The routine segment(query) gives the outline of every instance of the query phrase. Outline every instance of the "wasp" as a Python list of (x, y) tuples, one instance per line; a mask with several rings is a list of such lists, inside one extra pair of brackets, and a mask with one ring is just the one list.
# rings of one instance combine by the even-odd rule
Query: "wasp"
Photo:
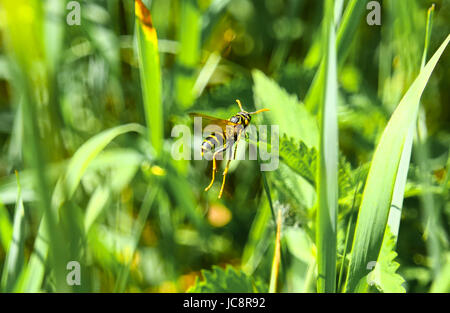
[[(203, 140), (201, 147), (201, 153), (202, 157), (206, 153), (213, 153), (212, 162), (213, 160), (212, 177), (211, 182), (205, 189), (207, 192), (212, 186), (215, 179), (215, 173), (217, 169), (216, 160), (217, 156), (221, 153), (231, 149), (234, 144), (234, 149), (233, 158), (235, 160), (238, 143), (244, 131), (250, 123), (253, 114), (257, 114), (262, 112), (269, 111), (269, 109), (263, 109), (253, 112), (248, 112), (243, 109), (241, 102), (237, 99), (236, 101), (241, 111), (234, 115), (227, 120), (214, 117), (198, 113), (190, 113), (190, 117), (200, 117), (206, 120), (208, 124), (218, 125), (222, 131), (215, 131)], [(231, 158), (228, 158), (225, 169), (223, 173), (223, 178), (221, 187), (218, 198), (221, 198), (224, 188), (226, 178), (231, 160)], [(230, 151), (230, 157), (231, 155), (231, 150)]]

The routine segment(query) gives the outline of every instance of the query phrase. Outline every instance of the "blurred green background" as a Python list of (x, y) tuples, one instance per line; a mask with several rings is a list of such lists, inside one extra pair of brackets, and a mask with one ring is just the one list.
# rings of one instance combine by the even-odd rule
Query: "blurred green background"
[[(145, 292), (183, 292), (193, 285), (201, 270), (232, 265), (239, 274), (224, 285), (240, 284), (250, 276), (260, 291), (267, 291), (270, 279), (276, 227), (273, 211), (282, 210), (281, 264), (278, 284), (280, 292), (315, 292), (315, 189), (283, 162), (276, 171), (262, 175), (257, 161), (232, 161), (223, 198), (218, 200), (219, 182), (208, 192), (203, 192), (210, 180), (211, 162), (174, 160), (171, 155), (172, 143), (171, 128), (178, 124), (193, 126), (187, 112), (197, 111), (227, 119), (239, 110), (234, 99), (240, 99), (248, 112), (272, 104), (286, 107), (277, 121), (283, 133), (308, 124), (294, 125), (289, 117), (292, 107), (300, 107), (312, 122), (317, 116), (307, 97), (322, 57), (321, 34), (324, 7), (322, 1), (290, 0), (163, 0), (143, 1), (150, 9), (158, 38), (159, 61), (151, 46), (141, 47), (134, 0), (79, 1), (81, 12), (80, 25), (68, 25), (66, 18), (71, 11), (64, 0), (0, 0), (0, 267), (2, 291)], [(436, 3), (428, 53), (430, 57), (449, 33), (450, 1), (383, 0), (381, 26), (366, 24), (367, 9), (356, 12), (346, 39), (338, 49), (338, 102), (339, 146), (343, 162), (340, 167), (350, 178), (340, 181), (337, 246), (339, 262), (343, 253), (348, 225), (353, 228), (362, 191), (357, 191), (356, 208), (352, 210), (353, 196), (360, 172), (365, 172), (383, 130), (401, 98), (419, 72), (424, 44), (428, 7)], [(427, 155), (425, 168), (420, 168), (417, 154), (413, 148), (397, 245), (398, 272), (406, 282), (404, 286), (407, 292), (449, 291), (450, 263), (448, 240), (450, 213), (448, 169), (450, 140), (450, 58), (447, 50), (439, 62), (422, 97), (421, 130), (426, 132)], [(68, 286), (65, 282), (68, 262), (72, 259), (81, 263), (81, 286)], [(336, 30), (340, 27), (350, 1), (335, 1)], [(441, 223), (434, 229), (427, 229), (426, 208), (431, 208)], [(429, 232), (436, 234), (438, 249), (430, 252)], [(310, 148), (307, 138), (315, 132), (306, 128), (302, 141)], [(264, 113), (252, 120), (256, 125), (265, 122)], [(429, 178), (429, 184), (423, 184), (422, 176)]]

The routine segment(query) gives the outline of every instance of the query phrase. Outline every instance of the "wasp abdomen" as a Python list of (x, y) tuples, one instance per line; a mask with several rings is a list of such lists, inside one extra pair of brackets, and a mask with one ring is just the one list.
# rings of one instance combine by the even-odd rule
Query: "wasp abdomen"
[(215, 132), (205, 138), (202, 144), (201, 149), (202, 155), (207, 152), (214, 151), (216, 148), (221, 147), (224, 145), (225, 138), (224, 134), (219, 132)]

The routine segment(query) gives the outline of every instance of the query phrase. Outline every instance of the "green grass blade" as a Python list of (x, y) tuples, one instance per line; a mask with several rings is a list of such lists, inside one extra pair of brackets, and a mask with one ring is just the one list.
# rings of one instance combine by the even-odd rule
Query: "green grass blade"
[[(52, 199), (52, 211), (57, 216), (59, 208), (68, 200), (72, 197), (81, 180), (82, 177), (89, 165), (102, 150), (116, 137), (122, 134), (133, 131), (143, 133), (143, 126), (136, 124), (125, 124), (102, 132), (89, 139), (76, 151), (71, 160), (64, 175), (59, 179), (55, 188)], [(45, 267), (44, 262), (47, 256), (49, 247), (47, 242), (49, 236), (47, 229), (48, 218), (45, 214), (40, 225), (32, 254), (24, 277), (23, 284), (21, 284), (20, 289), (27, 292), (38, 292), (43, 280)]]
[(196, 67), (198, 64), (200, 57), (200, 49), (202, 29), (202, 15), (197, 1), (191, 0), (186, 0), (180, 2), (181, 12), (179, 28), (179, 35), (180, 49), (177, 58), (177, 64), (179, 68), (176, 79), (176, 100), (180, 107), (184, 109), (191, 107), (195, 99), (194, 88), (196, 77)]
[(318, 204), (316, 236), (318, 272), (317, 287), (318, 292), (335, 292), (336, 288), (336, 258), (338, 183), (338, 139), (337, 116), (337, 104), (338, 92), (336, 55), (333, 12), (334, 10), (333, 0), (328, 0), (325, 5), (325, 20), (323, 34), (325, 51), (324, 56), (324, 65), (326, 72), (326, 77), (323, 88), (321, 88), (324, 92), (322, 96), (323, 100), (320, 111), (320, 140), (317, 167), (317, 194)]
[(269, 231), (267, 225), (270, 220), (272, 215), (270, 205), (268, 200), (264, 200), (262, 204), (256, 214), (249, 232), (248, 239), (243, 251), (241, 261), (241, 267), (243, 271), (250, 275), (254, 272), (263, 257), (269, 241), (268, 236)]
[[(430, 191), (433, 183), (428, 173), (432, 172), (430, 165), (430, 147), (428, 143), (427, 132), (427, 128), (425, 110), (422, 108), (419, 113), (419, 118), (417, 122), (417, 126), (415, 151), (417, 158), (417, 162), (419, 166), (419, 180), (424, 187), (424, 192), (421, 193), (420, 198), (422, 205), (424, 232), (423, 236), (426, 242), (428, 252), (430, 256), (430, 265), (432, 269), (433, 279), (440, 280), (439, 277), (443, 275), (440, 271), (444, 270), (446, 257), (443, 251), (446, 251), (447, 239), (442, 240), (442, 238), (447, 238), (445, 229), (444, 229), (440, 220), (441, 215), (439, 202)], [(433, 21), (434, 9), (434, 3), (428, 11), (424, 49), (422, 57), (422, 65), (426, 62), (427, 56), (427, 52), (430, 40)]]
[(277, 218), (277, 222), (276, 224), (277, 226), (275, 244), (274, 253), (271, 272), (270, 284), (269, 289), (269, 293), (275, 293), (277, 290), (277, 286), (279, 269), (280, 265), (281, 249), (281, 230), (282, 218), (281, 213), (282, 215), (281, 209), (278, 209)]
[[(388, 220), (388, 224), (394, 238), (395, 242), (397, 241), (403, 204), (404, 194), (410, 162), (413, 142), (413, 135), (415, 131), (415, 127), (417, 115), (411, 125), (403, 148), (395, 183)], [(431, 27), (434, 8), (434, 4), (428, 11), (424, 50), (422, 56), (421, 71), (425, 66), (426, 58), (431, 32)], [(383, 242), (391, 236), (386, 236)]]
[[(9, 1), (1, 1), (5, 20), (2, 24), (6, 31), (8, 52), (11, 58), (16, 65), (13, 75), (14, 85), (16, 94), (22, 98), (22, 106), (24, 139), (22, 148), (26, 166), (33, 169), (33, 187), (36, 195), (39, 213), (48, 215), (48, 223), (45, 224), (46, 230), (51, 236), (47, 236), (47, 243), (54, 253), (50, 259), (50, 265), (58, 273), (55, 278), (57, 286), (64, 286), (61, 273), (64, 269), (56, 255), (65, 249), (59, 237), (59, 229), (54, 215), (51, 210), (50, 187), (47, 170), (47, 162), (59, 152), (61, 147), (58, 137), (61, 132), (52, 128), (57, 124), (52, 117), (53, 110), (49, 110), (49, 104), (45, 98), (37, 95), (50, 93), (47, 84), (47, 68), (43, 68), (41, 76), (29, 69), (38, 64), (45, 64), (45, 50), (43, 38), (44, 14), (43, 2), (37, 1), (17, 1), (13, 3)], [(32, 18), (20, 13), (25, 9), (32, 13)], [(41, 127), (44, 119), (49, 127)], [(53, 140), (43, 140), (49, 137)]]
[(421, 69), (425, 66), (428, 52), (428, 47), (429, 47), (432, 29), (434, 12), (435, 10), (435, 4), (432, 4), (427, 13), (426, 35), (425, 38), (424, 48), (422, 56), (421, 65)]
[(361, 172), (359, 172), (353, 197), (352, 205), (350, 213), (350, 218), (348, 222), (348, 223), (344, 245), (344, 250), (342, 256), (341, 266), (340, 266), (338, 282), (337, 287), (337, 291), (340, 292), (342, 291), (342, 282), (347, 253), (348, 242), (350, 237), (351, 228), (353, 221), (355, 205), (356, 205), (356, 200), (359, 189), (360, 181), (359, 175), (361, 175)]
[(419, 106), (419, 100), (435, 66), (450, 40), (450, 34), (415, 80), (401, 100), (384, 131), (374, 154), (366, 183), (360, 208), (352, 247), (352, 251), (345, 288), (347, 292), (366, 289), (367, 284), (364, 278), (367, 273), (366, 267), (369, 262), (377, 260), (387, 222), (395, 181), (403, 147), (411, 125), (416, 117)]
[(91, 197), (87, 205), (85, 217), (84, 221), (85, 233), (88, 233), (92, 225), (101, 213), (103, 209), (106, 205), (111, 195), (109, 188), (105, 186), (99, 186), (95, 191)]
[(445, 264), (442, 269), (441, 271), (441, 275), (437, 276), (435, 280), (433, 282), (431, 286), (430, 291), (432, 293), (450, 293), (450, 252), (449, 254), (447, 250), (446, 260)]
[[(361, 22), (361, 18), (366, 9), (366, 4), (368, 0), (351, 0), (347, 5), (339, 26), (336, 38), (337, 60), (338, 66), (341, 66), (344, 62), (349, 52), (353, 38), (358, 28), (359, 23)], [(304, 101), (306, 106), (310, 112), (317, 112), (322, 94), (326, 76), (326, 69), (322, 61), (310, 88), (309, 89)]]
[(12, 223), (11, 223), (8, 211), (1, 201), (0, 204), (0, 243), (5, 251), (7, 251), (11, 242), (12, 237), (13, 229)]
[(163, 112), (161, 92), (161, 74), (158, 50), (158, 41), (156, 31), (153, 26), (150, 12), (140, 0), (135, 0), (136, 25), (137, 47), (142, 91), (145, 115), (148, 131), (148, 138), (157, 154), (161, 154), (163, 143)]
[(13, 231), (12, 238), (6, 257), (1, 282), (1, 289), (5, 292), (11, 292), (14, 286), (22, 272), (25, 260), (24, 252), (25, 242), (25, 222), (24, 207), (22, 199), (19, 177), (17, 171), (16, 172), (18, 188), (17, 199), (15, 210)]
[(159, 188), (156, 184), (148, 189), (137, 218), (133, 227), (132, 242), (130, 257), (126, 265), (121, 269), (115, 288), (115, 292), (124, 292), (130, 269), (130, 264), (132, 261), (135, 253), (147, 219), (151, 208), (154, 201), (158, 193)]
[(74, 154), (71, 159), (64, 175), (55, 188), (55, 192), (52, 199), (52, 204), (58, 207), (64, 202), (63, 194), (67, 192), (67, 197), (70, 199), (78, 186), (81, 179), (89, 165), (110, 142), (118, 136), (130, 132), (144, 133), (145, 131), (141, 125), (134, 123), (122, 125), (104, 131), (94, 136), (85, 142)]

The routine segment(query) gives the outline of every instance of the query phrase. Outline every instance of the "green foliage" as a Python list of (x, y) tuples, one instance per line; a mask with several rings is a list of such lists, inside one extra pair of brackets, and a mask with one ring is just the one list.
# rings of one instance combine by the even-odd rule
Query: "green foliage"
[(0, 241), (4, 250), (7, 251), (12, 238), (13, 228), (12, 224), (10, 220), (9, 214), (5, 206), (1, 203), (0, 204)]
[(318, 143), (318, 127), (315, 119), (298, 100), (296, 96), (288, 94), (285, 90), (281, 88), (272, 80), (259, 71), (253, 71), (255, 104), (258, 109), (267, 108), (271, 111), (265, 112), (264, 116), (274, 125), (278, 125), (280, 134), (285, 134), (298, 140), (303, 140), (308, 147), (317, 147)]
[(24, 254), (26, 233), (25, 228), (25, 214), (21, 191), (18, 174), (16, 172), (17, 178), (18, 192), (16, 205), (11, 243), (7, 249), (7, 253), (3, 270), (3, 274), (1, 277), (1, 289), (5, 292), (12, 292), (19, 279), (19, 278), (22, 273), (25, 260)]
[[(135, 124), (129, 124), (116, 127), (102, 132), (85, 142), (72, 157), (65, 172), (58, 181), (53, 194), (52, 201), (52, 210), (57, 217), (58, 211), (65, 201), (70, 200), (79, 184), (82, 177), (89, 165), (102, 150), (116, 137), (122, 134), (132, 131), (138, 131), (142, 132), (142, 126)], [(28, 292), (37, 292), (42, 282), (45, 268), (45, 264), (42, 259), (47, 258), (49, 248), (48, 243), (49, 234), (46, 225), (48, 222), (48, 216), (44, 215), (39, 228), (37, 240), (34, 244), (33, 252), (30, 258), (21, 288)]]
[(280, 160), (286, 164), (291, 169), (295, 172), (300, 175), (313, 185), (315, 184), (316, 161), (317, 155), (315, 148), (309, 149), (303, 141), (301, 141), (297, 144), (293, 138), (289, 138), (284, 133), (280, 139), (280, 146), (279, 150)]
[(228, 265), (225, 270), (217, 266), (213, 266), (211, 271), (202, 270), (203, 279), (201, 282), (197, 276), (195, 284), (187, 291), (194, 293), (244, 293), (265, 292), (266, 287), (264, 287), (262, 283), (256, 282), (249, 276), (242, 271), (234, 269), (234, 268)]
[[(269, 292), (289, 292), (360, 291), (404, 292), (403, 283), (408, 292), (449, 292), (450, 247), (448, 235), (450, 193), (448, 111), (449, 54), (440, 49), (425, 67), (429, 51), (435, 51), (448, 34), (448, 13), (440, 2), (428, 10), (419, 0), (383, 2), (382, 27), (366, 25), (367, 0), (306, 1), (300, 0), (245, 1), (147, 0), (81, 1), (81, 25), (68, 25), (64, 0), (0, 0), (0, 253), (1, 291), (24, 292), (210, 292)], [(262, 128), (258, 129), (259, 138), (242, 140), (237, 153), (246, 160), (232, 160), (222, 199), (216, 199), (225, 162), (219, 162), (215, 185), (207, 192), (203, 192), (211, 178), (211, 163), (206, 160), (177, 160), (171, 151), (179, 139), (172, 136), (175, 127), (193, 130), (189, 112), (201, 112), (227, 120), (239, 110), (234, 99), (240, 99), (248, 112), (266, 108), (271, 110), (252, 116), (251, 124), (279, 131), (279, 142), (266, 140)], [(247, 148), (252, 145), (279, 155), (278, 167), (274, 171), (260, 172), (265, 159), (248, 160)], [(66, 285), (67, 262), (74, 260), (81, 262), (81, 286)], [(181, 148), (192, 155), (201, 143), (200, 135)], [(372, 289), (367, 284), (369, 261), (379, 262), (370, 275), (376, 283)], [(268, 131), (268, 140), (277, 138)]]
[(148, 130), (148, 137), (152, 144), (157, 154), (161, 153), (163, 142), (163, 111), (161, 95), (161, 77), (159, 56), (158, 49), (158, 41), (156, 31), (153, 25), (150, 12), (140, 0), (135, 0), (136, 14), (136, 27), (138, 59), (140, 72), (142, 93), (145, 113)]
[(318, 292), (335, 292), (336, 288), (337, 230), (338, 193), (338, 148), (339, 150), (337, 115), (338, 86), (337, 77), (337, 61), (335, 45), (334, 18), (334, 1), (327, 0), (324, 7), (323, 40), (323, 65), (325, 68), (325, 75), (324, 84), (320, 86), (321, 93), (319, 109), (320, 127), (319, 143), (317, 167), (317, 182), (316, 187), (317, 201), (316, 236), (318, 275), (317, 288)]
[(402, 276), (397, 273), (398, 268), (401, 267), (399, 263), (395, 261), (397, 254), (395, 251), (396, 243), (396, 239), (388, 227), (387, 227), (385, 235), (385, 244), (384, 242), (374, 268), (373, 271), (368, 274), (369, 285), (374, 285), (380, 292), (389, 293), (405, 293), (406, 291), (403, 285), (405, 281)]
[[(449, 35), (412, 84), (400, 102), (396, 110), (393, 114), (379, 142), (372, 161), (365, 188), (356, 226), (346, 285), (346, 291), (351, 292), (356, 290), (357, 285), (364, 284), (362, 280), (367, 264), (377, 258), (380, 250), (384, 231), (386, 227), (393, 190), (404, 143), (418, 110), (421, 95), (435, 66), (450, 40)], [(389, 160), (384, 156), (389, 155)]]

